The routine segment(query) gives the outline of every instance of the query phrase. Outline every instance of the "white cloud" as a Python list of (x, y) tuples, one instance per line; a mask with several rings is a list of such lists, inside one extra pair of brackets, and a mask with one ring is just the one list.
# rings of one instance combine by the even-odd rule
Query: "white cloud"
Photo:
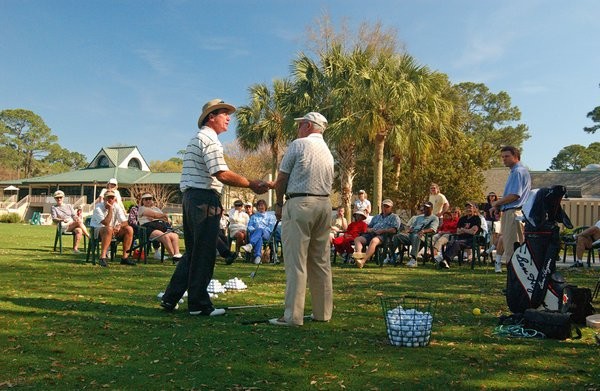
[(160, 50), (156, 49), (144, 49), (140, 48), (135, 50), (135, 53), (146, 63), (154, 70), (159, 73), (164, 75), (170, 73), (170, 65), (169, 63), (162, 54)]

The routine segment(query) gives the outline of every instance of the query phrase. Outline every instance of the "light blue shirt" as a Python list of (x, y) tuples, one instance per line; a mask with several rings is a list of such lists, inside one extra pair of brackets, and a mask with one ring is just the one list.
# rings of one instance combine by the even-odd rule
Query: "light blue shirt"
[(512, 194), (516, 195), (520, 198), (512, 202), (502, 206), (502, 211), (513, 208), (519, 208), (523, 206), (528, 198), (531, 187), (531, 179), (528, 171), (520, 161), (512, 167), (506, 183), (503, 197)]
[(398, 230), (401, 224), (401, 222), (399, 218), (396, 214), (392, 213), (386, 216), (381, 213), (374, 216), (371, 221), (368, 227), (377, 230), (385, 229), (394, 228)]
[(250, 216), (250, 219), (247, 227), (247, 231), (251, 232), (259, 228), (266, 232), (269, 236), (270, 235), (276, 223), (276, 217), (274, 213), (270, 212), (263, 212), (265, 213), (256, 212)]

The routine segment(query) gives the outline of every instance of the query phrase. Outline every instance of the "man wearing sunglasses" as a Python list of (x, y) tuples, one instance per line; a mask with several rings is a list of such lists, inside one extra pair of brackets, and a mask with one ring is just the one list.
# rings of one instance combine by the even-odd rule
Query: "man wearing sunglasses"
[(108, 267), (107, 253), (113, 238), (114, 237), (123, 241), (123, 254), (121, 260), (122, 265), (136, 266), (136, 264), (133, 260), (129, 259), (129, 253), (128, 251), (131, 247), (133, 240), (133, 229), (128, 223), (128, 219), (124, 211), (118, 203), (115, 194), (114, 190), (107, 190), (104, 194), (103, 202), (97, 203), (90, 224), (94, 229), (95, 236), (101, 238), (101, 253), (99, 261), (99, 265), (103, 267)]

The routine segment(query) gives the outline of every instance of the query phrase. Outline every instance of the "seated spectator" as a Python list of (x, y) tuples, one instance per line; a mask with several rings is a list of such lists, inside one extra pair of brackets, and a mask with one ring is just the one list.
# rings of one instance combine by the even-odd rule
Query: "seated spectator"
[(583, 257), (584, 251), (592, 248), (592, 246), (596, 246), (600, 245), (600, 219), (594, 225), (586, 229), (576, 236), (576, 259), (574, 265), (571, 267), (583, 267)]
[(439, 218), (443, 217), (443, 213), (449, 210), (450, 206), (448, 201), (446, 197), (440, 192), (440, 187), (435, 183), (431, 183), (430, 188), (430, 193), (428, 201), (433, 204), (433, 214)]
[(165, 249), (169, 255), (174, 261), (178, 261), (182, 256), (179, 249), (179, 236), (174, 232), (168, 232), (171, 228), (168, 215), (162, 212), (162, 210), (154, 205), (154, 199), (152, 194), (147, 193), (141, 196), (141, 205), (138, 210), (138, 220), (139, 224), (147, 228), (149, 233), (148, 238), (159, 242), (164, 245)]
[(397, 248), (401, 245), (411, 245), (410, 256), (410, 260), (407, 264), (408, 267), (417, 267), (417, 255), (425, 235), (430, 233), (432, 234), (437, 231), (439, 223), (439, 218), (435, 215), (432, 214), (433, 209), (433, 205), (431, 202), (427, 202), (422, 205), (424, 213), (422, 215), (418, 215), (408, 227), (408, 231), (398, 233), (393, 237), (392, 254), (395, 254)]
[(449, 263), (459, 252), (471, 245), (473, 237), (481, 231), (481, 220), (478, 214), (478, 209), (475, 203), (467, 202), (465, 206), (465, 215), (460, 218), (457, 225), (456, 235), (446, 247), (445, 251), (438, 255), (434, 258), (440, 267), (449, 268)]
[(334, 238), (332, 243), (337, 253), (342, 254), (351, 254), (353, 251), (352, 245), (357, 237), (361, 234), (367, 231), (368, 226), (365, 221), (367, 217), (365, 211), (357, 211), (353, 214), (354, 218), (354, 221), (350, 223), (344, 233)]
[(56, 204), (51, 207), (51, 216), (53, 221), (57, 223), (61, 222), (61, 228), (63, 232), (73, 232), (73, 253), (79, 253), (78, 247), (83, 234), (89, 239), (89, 234), (86, 227), (85, 227), (83, 219), (81, 215), (81, 209), (77, 212), (73, 209), (72, 205), (63, 202), (64, 196), (64, 191), (58, 190), (53, 194)]
[[(389, 199), (385, 199), (382, 203), (382, 213), (374, 216), (369, 224), (366, 232), (356, 237), (355, 242), (355, 252), (353, 255), (357, 268), (362, 268), (367, 261), (374, 255), (377, 246), (384, 243), (384, 235), (389, 234), (396, 234), (401, 224), (399, 217), (392, 212), (393, 202)], [(364, 246), (368, 246), (367, 252), (363, 254), (362, 251)]]
[(241, 246), (245, 244), (247, 231), (247, 226), (249, 222), (250, 216), (243, 210), (244, 204), (241, 200), (236, 200), (234, 203), (234, 207), (230, 210), (229, 215), (229, 237), (235, 240), (235, 255), (234, 260), (239, 254), (239, 250)]
[(266, 201), (262, 200), (259, 200), (256, 205), (257, 211), (250, 217), (247, 229), (249, 243), (241, 247), (245, 252), (249, 253), (253, 251), (254, 260), (254, 264), (258, 264), (261, 263), (262, 248), (263, 241), (268, 241), (276, 223), (276, 218), (274, 214), (266, 212), (267, 206)]
[(97, 200), (97, 203), (100, 203), (104, 201), (105, 192), (109, 190), (111, 190), (114, 192), (116, 199), (117, 202), (123, 211), (125, 211), (125, 209), (120, 193), (118, 189), (118, 183), (116, 178), (111, 178), (107, 183), (106, 187), (102, 189), (100, 194)]
[(367, 195), (365, 191), (366, 190), (359, 190), (358, 195), (358, 199), (354, 201), (353, 206), (353, 212), (360, 210), (365, 212), (367, 216), (367, 223), (369, 223), (371, 219), (371, 213), (372, 209), (370, 201), (367, 199)]
[(128, 219), (124, 211), (117, 203), (114, 191), (108, 189), (103, 196), (104, 201), (97, 204), (94, 210), (90, 225), (95, 228), (95, 232), (96, 238), (101, 237), (101, 253), (99, 261), (99, 266), (108, 267), (107, 254), (113, 237), (123, 240), (123, 255), (121, 259), (121, 264), (134, 266), (137, 264), (130, 259), (128, 250), (130, 249), (133, 241), (133, 229), (128, 223)]
[(245, 202), (244, 205), (244, 211), (248, 214), (249, 218), (254, 212), (253, 205), (251, 202)]
[(442, 223), (438, 229), (438, 231), (432, 238), (432, 243), (433, 247), (434, 257), (438, 255), (444, 245), (448, 243), (451, 235), (456, 233), (457, 227), (458, 222), (460, 217), (460, 208), (454, 208), (453, 212), (445, 212), (444, 214)]
[(345, 207), (341, 206), (337, 208), (336, 215), (332, 218), (330, 237), (330, 242), (332, 242), (334, 238), (338, 236), (339, 232), (345, 231), (348, 227), (348, 223), (345, 217)]

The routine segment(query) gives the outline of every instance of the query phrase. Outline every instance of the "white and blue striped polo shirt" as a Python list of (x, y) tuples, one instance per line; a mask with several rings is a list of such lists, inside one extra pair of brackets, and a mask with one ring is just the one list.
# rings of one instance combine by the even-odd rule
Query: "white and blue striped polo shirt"
[(223, 157), (223, 147), (219, 140), (215, 131), (209, 127), (203, 126), (187, 145), (183, 161), (183, 169), (180, 184), (180, 188), (182, 192), (190, 188), (207, 189), (212, 189), (220, 193), (224, 185), (213, 175), (220, 171), (228, 171), (229, 169)]

